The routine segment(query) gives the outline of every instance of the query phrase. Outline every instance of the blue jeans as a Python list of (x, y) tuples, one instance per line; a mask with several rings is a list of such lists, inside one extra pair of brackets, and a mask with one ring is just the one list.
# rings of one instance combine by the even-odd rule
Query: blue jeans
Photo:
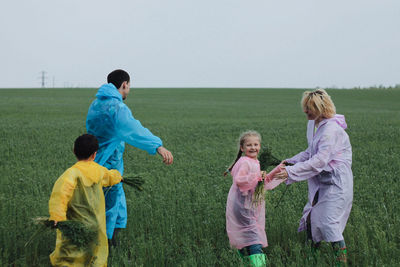
[(262, 247), (262, 245), (260, 244), (255, 244), (243, 248), (239, 250), (240, 254), (243, 256), (249, 256), (255, 254), (263, 254)]

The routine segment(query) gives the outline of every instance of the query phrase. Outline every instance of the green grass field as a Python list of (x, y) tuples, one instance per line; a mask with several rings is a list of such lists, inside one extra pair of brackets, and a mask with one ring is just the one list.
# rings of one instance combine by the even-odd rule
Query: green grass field
[[(146, 152), (127, 146), (124, 157), (126, 173), (148, 172), (143, 192), (137, 192), (130, 188), (125, 188), (128, 205), (128, 227), (121, 235), (121, 243), (109, 259), (110, 266), (241, 266), (235, 250), (230, 249), (225, 229), (225, 203), (231, 183), (231, 178), (223, 178), (222, 173), (235, 157), (237, 149), (237, 139), (241, 132), (252, 128), (263, 135), (263, 145), (269, 146), (277, 157), (284, 159), (306, 149), (306, 119), (299, 105), (303, 90), (278, 89), (133, 89), (126, 102), (138, 120), (163, 140), (164, 144), (174, 155), (174, 165), (164, 166), (159, 156), (149, 156)], [(54, 181), (75, 162), (71, 147), (76, 137), (85, 132), (85, 120), (88, 108), (97, 90), (86, 89), (62, 89), (0, 90), (0, 219), (0, 266), (49, 266), (48, 256), (55, 247), (55, 233), (46, 234), (35, 243), (25, 248), (24, 244), (36, 229), (30, 218), (48, 215), (48, 201)], [(347, 245), (350, 266), (398, 266), (400, 259), (400, 187), (398, 180), (400, 161), (400, 90), (328, 90), (337, 108), (337, 112), (346, 116), (349, 134), (353, 149), (354, 195), (353, 209), (344, 234)], [(305, 243), (305, 233), (297, 233), (298, 224), (307, 195), (307, 183), (303, 182), (291, 186), (279, 206), (273, 209), (286, 186), (282, 185), (266, 195), (266, 229), (269, 245), (265, 250), (270, 266), (331, 266), (333, 257), (329, 244), (323, 245), (315, 260), (309, 257), (310, 249)]]

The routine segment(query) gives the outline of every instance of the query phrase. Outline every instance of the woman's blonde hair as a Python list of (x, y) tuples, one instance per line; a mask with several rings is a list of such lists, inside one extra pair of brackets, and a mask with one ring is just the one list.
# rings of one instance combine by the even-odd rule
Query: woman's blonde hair
[(307, 110), (311, 111), (314, 115), (319, 116), (317, 117), (321, 116), (324, 118), (329, 118), (333, 117), (336, 113), (336, 109), (334, 104), (331, 99), (331, 98), (324, 89), (316, 89), (318, 90), (310, 91), (305, 91), (302, 98), (301, 103), (303, 110)]
[(249, 130), (249, 131), (244, 132), (240, 135), (239, 140), (239, 146), (237, 156), (235, 160), (228, 169), (224, 172), (224, 176), (226, 176), (233, 168), (236, 163), (240, 158), (242, 156), (242, 152), (241, 148), (242, 148), (247, 138), (251, 136), (254, 136), (258, 138), (260, 143), (261, 143), (261, 136), (258, 132), (253, 130)]

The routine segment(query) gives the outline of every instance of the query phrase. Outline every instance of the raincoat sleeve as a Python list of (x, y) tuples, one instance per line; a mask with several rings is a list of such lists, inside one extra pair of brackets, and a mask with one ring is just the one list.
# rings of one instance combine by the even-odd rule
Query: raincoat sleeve
[(289, 163), (296, 164), (296, 163), (305, 161), (309, 159), (310, 157), (310, 149), (309, 146), (306, 150), (299, 153), (291, 158), (285, 160)]
[(123, 141), (133, 146), (146, 151), (152, 155), (156, 154), (156, 151), (158, 147), (162, 146), (162, 140), (158, 137), (153, 135), (147, 128), (143, 127), (141, 123), (133, 117), (131, 112), (128, 107), (126, 105), (122, 106), (117, 115), (116, 125), (116, 129), (118, 137)]
[(284, 167), (284, 166), (285, 165), (281, 164), (277, 166), (271, 171), (267, 174), (265, 179), (264, 182), (264, 189), (267, 190), (271, 190), (278, 186), (280, 184), (286, 180), (280, 179), (275, 179), (272, 177), (282, 170), (280, 169)]
[(118, 170), (112, 169), (114, 170), (109, 170), (105, 168), (104, 169), (105, 172), (102, 181), (102, 186), (105, 187), (111, 186), (116, 184), (120, 182), (122, 178), (120, 173)]
[(250, 170), (251, 169), (249, 163), (246, 161), (241, 161), (240, 164), (236, 170), (236, 167), (232, 174), (234, 182), (235, 182), (241, 192), (246, 192), (250, 190), (255, 188), (258, 182), (261, 178), (261, 174), (260, 172), (257, 176), (257, 173), (251, 173)]
[(49, 212), (50, 216), (49, 220), (62, 221), (66, 220), (66, 214), (69, 202), (73, 194), (77, 184), (76, 177), (72, 169), (68, 169), (59, 177), (54, 185), (49, 202)]
[(306, 180), (313, 177), (317, 175), (324, 170), (329, 169), (328, 164), (334, 157), (334, 148), (337, 141), (337, 135), (334, 131), (329, 131), (322, 136), (318, 143), (318, 148), (317, 153), (313, 155), (310, 159), (302, 162), (299, 162), (292, 166), (286, 166), (286, 170), (288, 174), (288, 182), (297, 181), (301, 181)]

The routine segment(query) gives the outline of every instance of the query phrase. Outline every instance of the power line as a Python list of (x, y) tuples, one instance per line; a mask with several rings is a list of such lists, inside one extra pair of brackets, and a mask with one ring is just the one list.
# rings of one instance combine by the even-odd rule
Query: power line
[(40, 72), (41, 76), (39, 77), (41, 80), (41, 87), (44, 88), (46, 83), (47, 76), (46, 75), (47, 72), (46, 71), (42, 71)]

